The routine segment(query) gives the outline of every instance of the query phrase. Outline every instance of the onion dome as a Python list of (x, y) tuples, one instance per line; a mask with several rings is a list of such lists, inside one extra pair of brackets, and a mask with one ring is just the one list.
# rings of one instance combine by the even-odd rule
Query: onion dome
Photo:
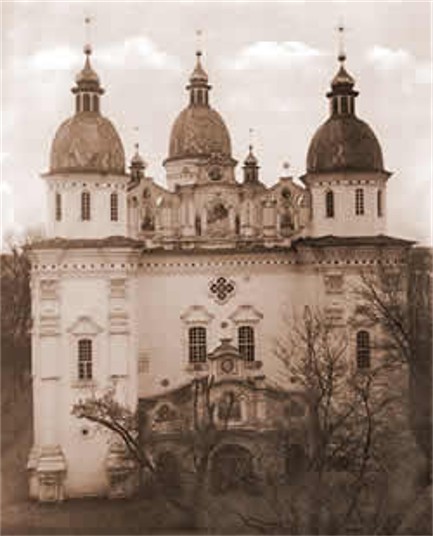
[(346, 57), (341, 52), (339, 56), (340, 68), (331, 83), (331, 91), (326, 94), (330, 101), (330, 117), (317, 131), (313, 137), (308, 150), (307, 159), (307, 172), (312, 173), (342, 171), (383, 171), (383, 160), (381, 147), (373, 131), (368, 124), (356, 117), (355, 112), (355, 100), (359, 93), (353, 89), (355, 83), (354, 79), (347, 71), (344, 64)]
[(220, 114), (209, 106), (209, 92), (211, 87), (208, 83), (208, 76), (201, 64), (201, 52), (196, 52), (196, 65), (190, 77), (187, 89), (190, 94), (189, 106), (182, 111), (174, 122), (171, 132), (169, 147), (169, 155), (165, 162), (184, 158), (207, 157), (216, 154), (231, 158), (231, 144), (229, 132)]
[(249, 151), (247, 156), (244, 162), (243, 170), (244, 174), (244, 183), (251, 183), (259, 181), (259, 171), (258, 160), (253, 153), (253, 146), (249, 144)]
[(90, 65), (91, 48), (87, 44), (83, 50), (86, 56), (84, 68), (76, 75), (76, 86), (71, 90), (75, 97), (75, 114), (62, 123), (58, 129), (51, 147), (50, 164), (50, 173), (63, 173), (86, 172), (124, 174), (125, 166), (125, 156), (121, 140), (115, 128), (111, 122), (100, 114), (100, 98), (104, 92), (97, 74)]

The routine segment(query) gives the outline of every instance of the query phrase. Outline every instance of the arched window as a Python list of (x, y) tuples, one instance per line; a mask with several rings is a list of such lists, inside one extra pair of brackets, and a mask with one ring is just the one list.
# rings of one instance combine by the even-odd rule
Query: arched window
[(56, 221), (61, 221), (62, 217), (62, 199), (61, 194), (57, 192), (55, 195), (55, 217)]
[(232, 391), (227, 391), (229, 392), (225, 392), (219, 401), (218, 406), (218, 419), (222, 421), (235, 421), (237, 422), (242, 420), (242, 410), (240, 401)]
[(80, 102), (81, 97), (80, 94), (77, 94), (75, 98), (76, 112), (79, 113), (81, 111)]
[(337, 98), (334, 97), (332, 100), (332, 112), (333, 114), (337, 114), (338, 112), (338, 102)]
[(255, 349), (254, 332), (254, 328), (250, 326), (242, 326), (238, 328), (238, 345), (239, 351), (243, 358), (247, 361), (254, 361), (255, 357)]
[(360, 369), (365, 369), (370, 367), (370, 355), (371, 351), (370, 346), (370, 336), (368, 332), (363, 330), (357, 332), (356, 337), (356, 353), (357, 367)]
[(111, 221), (118, 221), (118, 195), (116, 192), (112, 192), (110, 196), (110, 217)]
[(200, 326), (198, 327), (191, 327), (188, 332), (189, 336), (189, 361), (193, 363), (205, 362), (206, 360), (207, 353), (206, 332), (206, 328)]
[(163, 404), (163, 405), (159, 407), (156, 413), (155, 420), (157, 422), (167, 422), (175, 420), (177, 417), (176, 411), (167, 404)]
[(348, 112), (348, 104), (347, 97), (342, 97), (341, 100), (341, 113), (343, 114), (347, 114)]
[(238, 214), (236, 214), (235, 219), (235, 233), (238, 237), (239, 234), (240, 236), (241, 228), (240, 218)]
[(86, 93), (83, 96), (83, 111), (86, 112), (90, 111), (90, 95)]
[(99, 97), (98, 95), (94, 95), (93, 98), (93, 111), (95, 112), (99, 112)]
[(93, 367), (92, 344), (92, 340), (88, 339), (80, 339), (78, 342), (78, 378), (81, 380), (91, 380), (93, 377)]
[(328, 218), (334, 218), (334, 194), (332, 190), (328, 190), (325, 195), (326, 216)]
[(364, 215), (364, 190), (361, 188), (357, 188), (355, 191), (355, 214), (358, 215)]
[(200, 215), (197, 215), (195, 219), (195, 227), (196, 235), (201, 237), (202, 233), (201, 219)]
[(383, 198), (382, 190), (379, 189), (377, 193), (377, 213), (378, 217), (382, 217), (383, 215)]
[(291, 444), (286, 447), (285, 470), (287, 480), (288, 478), (289, 483), (296, 480), (303, 472), (306, 468), (307, 460), (306, 454), (302, 446), (298, 444)]
[(81, 220), (84, 221), (89, 221), (91, 218), (91, 202), (90, 193), (86, 191), (81, 193)]

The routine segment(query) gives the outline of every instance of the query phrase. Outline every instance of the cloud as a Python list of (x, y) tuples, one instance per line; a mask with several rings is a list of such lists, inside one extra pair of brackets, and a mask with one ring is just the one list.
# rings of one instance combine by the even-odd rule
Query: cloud
[(70, 47), (66, 46), (59, 46), (54, 48), (41, 50), (29, 57), (27, 64), (29, 68), (36, 70), (69, 70), (79, 64), (81, 56), (78, 51), (74, 50)]
[(133, 65), (144, 65), (150, 68), (157, 69), (171, 69), (176, 70), (180, 68), (180, 64), (178, 59), (158, 49), (156, 45), (150, 40), (143, 36), (137, 36), (126, 39), (122, 42), (116, 43), (97, 51), (98, 60), (102, 63), (116, 67), (123, 67), (127, 64)]
[(432, 84), (432, 66), (430, 62), (423, 62), (418, 65), (415, 70), (415, 79), (416, 83), (423, 84)]
[(282, 42), (270, 41), (258, 41), (247, 46), (242, 49), (232, 58), (225, 63), (228, 68), (240, 70), (263, 67), (284, 67), (302, 64), (312, 59), (323, 55), (323, 53), (303, 42), (297, 41), (286, 41)]
[(397, 73), (404, 75), (405, 81), (403, 86), (406, 91), (410, 91), (414, 84), (432, 84), (432, 67), (430, 62), (417, 60), (411, 53), (404, 49), (392, 49), (385, 47), (376, 45), (368, 50), (366, 56), (368, 61), (372, 64), (374, 68), (384, 73)]
[(377, 69), (390, 70), (400, 69), (408, 66), (412, 63), (414, 59), (408, 51), (400, 48), (395, 50), (385, 47), (376, 45), (367, 51), (367, 60), (375, 66)]
[[(95, 60), (102, 65), (125, 68), (126, 65), (144, 66), (155, 69), (180, 69), (180, 64), (178, 59), (162, 51), (150, 40), (143, 36), (136, 36), (99, 48), (94, 49)], [(18, 60), (15, 66), (19, 71), (24, 72), (28, 69), (43, 71), (51, 70), (58, 71), (69, 71), (74, 68), (78, 69), (82, 66), (84, 61), (82, 52), (69, 46), (62, 45), (51, 48), (41, 49), (24, 60)]]

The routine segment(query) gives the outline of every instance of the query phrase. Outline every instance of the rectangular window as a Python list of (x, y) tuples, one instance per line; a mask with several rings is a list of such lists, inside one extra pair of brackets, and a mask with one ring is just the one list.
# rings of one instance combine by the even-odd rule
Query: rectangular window
[(118, 194), (114, 192), (110, 196), (110, 217), (111, 221), (118, 221)]
[(93, 376), (92, 363), (92, 341), (89, 339), (80, 339), (78, 342), (78, 380), (91, 380)]
[(238, 329), (238, 344), (239, 352), (243, 358), (247, 361), (254, 361), (255, 357), (254, 329), (250, 326), (243, 326)]
[(364, 190), (361, 188), (359, 188), (355, 190), (355, 214), (358, 215), (364, 215)]
[(81, 220), (84, 221), (89, 221), (91, 217), (91, 206), (90, 193), (88, 192), (82, 192), (81, 197)]
[(356, 335), (356, 357), (357, 365), (358, 369), (365, 369), (370, 367), (370, 337), (368, 332), (364, 330), (360, 330)]
[(383, 215), (383, 209), (382, 202), (383, 204), (382, 194), (382, 190), (378, 190), (377, 195), (377, 213), (378, 217), (382, 217)]
[(202, 327), (193, 327), (189, 329), (189, 361), (193, 363), (206, 362), (207, 353), (206, 332), (206, 328)]
[(326, 217), (329, 218), (334, 218), (334, 195), (333, 191), (329, 190), (328, 192), (327, 190), (325, 197), (326, 213)]
[(60, 193), (56, 193), (55, 196), (55, 217), (56, 221), (61, 221), (62, 217), (62, 198)]

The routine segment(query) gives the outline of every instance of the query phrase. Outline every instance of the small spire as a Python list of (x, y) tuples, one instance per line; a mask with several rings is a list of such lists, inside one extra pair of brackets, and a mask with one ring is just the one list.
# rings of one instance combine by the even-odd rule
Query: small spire
[(196, 56), (199, 58), (202, 54), (202, 35), (203, 33), (201, 29), (197, 29), (199, 30), (196, 30)]
[(90, 17), (84, 18), (85, 28), (85, 35), (86, 43), (83, 48), (85, 56), (84, 68), (75, 76), (76, 86), (72, 88), (72, 92), (76, 97), (76, 113), (87, 112), (100, 112), (100, 96), (105, 92), (101, 86), (99, 77), (92, 67), (90, 61), (90, 57), (92, 53), (92, 48), (90, 42)]
[(91, 18), (89, 17), (85, 17), (84, 21), (85, 25), (85, 38), (84, 53), (89, 56), (92, 52), (91, 43)]
[[(144, 175), (144, 171), (147, 166), (146, 162), (144, 160), (141, 156), (139, 152), (139, 143), (137, 140), (134, 144), (135, 153), (132, 158), (130, 166), (131, 172), (131, 176), (134, 178), (140, 178)], [(134, 131), (138, 134), (139, 130), (139, 126), (134, 127)]]
[(209, 106), (209, 91), (211, 87), (208, 83), (208, 76), (201, 63), (202, 52), (200, 39), (202, 34), (201, 30), (197, 30), (196, 35), (197, 35), (196, 64), (193, 71), (190, 76), (189, 80), (190, 84), (186, 87), (190, 92), (190, 106)]
[(346, 56), (344, 44), (344, 35), (345, 29), (344, 25), (341, 23), (337, 27), (339, 40), (338, 47), (338, 60), (342, 65), (346, 59)]
[(253, 141), (252, 139), (254, 130), (251, 127), (249, 130), (249, 151), (247, 156), (244, 162), (243, 171), (244, 169), (244, 183), (251, 183), (259, 181), (259, 171), (258, 160), (253, 152)]
[(282, 165), (283, 169), (283, 177), (289, 177), (290, 162), (288, 161), (284, 161)]

